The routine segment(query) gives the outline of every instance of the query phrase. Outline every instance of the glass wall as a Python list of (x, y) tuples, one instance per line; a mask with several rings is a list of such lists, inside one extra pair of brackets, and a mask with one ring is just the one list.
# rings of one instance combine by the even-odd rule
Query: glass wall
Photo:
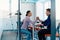
[[(49, 8), (51, 8), (51, 1), (42, 2), (38, 1), (36, 3), (36, 16), (39, 16), (41, 20), (44, 20), (42, 21), (46, 20), (47, 17), (45, 13), (46, 13), (46, 9)], [(44, 17), (41, 17), (42, 16)]]
[[(60, 0), (55, 0), (56, 2), (56, 23), (57, 31), (60, 35), (60, 10), (59, 12), (60, 8), (60, 4), (59, 6), (60, 1), (59, 3)], [(60, 40), (60, 38), (58, 39)]]
[[(16, 40), (16, 36), (14, 32), (11, 32), (10, 30), (14, 30), (17, 29), (17, 15), (14, 14), (17, 13), (18, 10), (18, 0), (0, 0), (0, 23), (1, 25), (0, 25), (0, 38), (1, 40), (8, 40), (11, 39), (11, 40)], [(9, 37), (12, 37), (12, 38), (9, 38)], [(2, 37), (2, 35), (4, 36)], [(14, 35), (15, 35), (15, 38)], [(11, 33), (9, 34), (9, 33)], [(8, 31), (7, 31), (8, 30)], [(8, 32), (9, 31), (9, 32)], [(6, 33), (6, 34), (5, 34)], [(14, 34), (14, 35), (13, 34)], [(11, 35), (11, 36), (10, 36)], [(13, 35), (13, 36), (12, 35)]]
[[(18, 9), (18, 4), (17, 6), (18, 1), (16, 0), (0, 0), (0, 8), (1, 14), (0, 12), (1, 16), (0, 18), (2, 18), (4, 26), (3, 24), (3, 26), (4, 30), (6, 27), (6, 29), (10, 28), (8, 29), (12, 29), (13, 26), (15, 26), (14, 28), (16, 28), (16, 21), (17, 19), (15, 18), (17, 18), (15, 14), (16, 13)], [(10, 1), (11, 1), (11, 2), (10, 3)], [(15, 19), (15, 20), (14, 21), (14, 19)], [(8, 25), (8, 23), (9, 23), (9, 24)], [(5, 28), (4, 29), (4, 27), (5, 27)]]
[(23, 0), (25, 1), (21, 1), (21, 9), (20, 7), (21, 11), (21, 15), (22, 13), (21, 17), (21, 21), (24, 19), (26, 14), (27, 10), (31, 10), (32, 14), (32, 15), (31, 19), (34, 20), (35, 18), (35, 12), (36, 14), (35, 9), (36, 11), (35, 7), (35, 3), (32, 1), (25, 0), (27, 1)]
[[(18, 22), (16, 13), (18, 13), (18, 0), (0, 0), (0, 39), (3, 40), (18, 40), (17, 37), (18, 39), (18, 35), (16, 30), (17, 28), (17, 20)], [(45, 13), (46, 13), (46, 9), (49, 8), (51, 8), (51, 1), (49, 0), (50, 1), (46, 1), (42, 0), (45, 2), (43, 2), (39, 0), (21, 0), (20, 11), (22, 15), (21, 16), (21, 20), (22, 22), (25, 17), (26, 17), (26, 13), (29, 9), (32, 13), (31, 20), (34, 21), (37, 16), (40, 17), (41, 20), (43, 21), (47, 19), (47, 17)], [(60, 14), (59, 16), (60, 12), (60, 5), (59, 4), (60, 0), (55, 0), (56, 4), (55, 2), (55, 7), (56, 11), (55, 9), (56, 15), (56, 22), (55, 20), (56, 24), (56, 33), (60, 33)], [(33, 31), (32, 33), (33, 37), (32, 35), (33, 39), (34, 40), (35, 39), (36, 40), (37, 39), (38, 40), (38, 33), (37, 35), (38, 32), (33, 29), (32, 31)], [(26, 38), (28, 37), (24, 34), (21, 35), (22, 38), (20, 39), (24, 40), (22, 39), (26, 40), (23, 38), (27, 37)], [(56, 37), (56, 40), (59, 40), (59, 37)], [(50, 40), (50, 36), (46, 39), (49, 40)], [(31, 25), (31, 24), (30, 23), (30, 25)], [(34, 26), (35, 28), (35, 25)], [(2, 35), (3, 35), (3, 36), (2, 37)]]
[[(34, 0), (21, 0), (21, 11), (20, 11), (22, 15), (21, 15), (21, 21), (23, 21), (24, 19), (26, 19), (26, 12), (29, 10), (32, 12), (32, 15), (30, 18), (33, 21), (35, 20), (35, 15), (36, 15), (36, 8), (35, 7), (36, 6)], [(26, 36), (27, 36), (25, 32), (25, 35), (22, 36), (23, 33), (23, 31), (21, 32), (22, 33), (21, 36), (22, 37), (22, 40), (27, 40)], [(32, 30), (31, 31), (29, 29), (26, 29), (28, 31), (27, 33), (30, 32), (31, 34), (30, 36), (31, 36), (30, 40), (32, 40), (33, 37), (33, 32), (31, 33)], [(24, 39), (24, 36), (26, 39)], [(22, 31), (23, 29), (21, 29)], [(26, 31), (25, 31), (26, 32)], [(32, 36), (31, 35), (32, 35)]]
[[(5, 29), (7, 26), (6, 27), (7, 23), (5, 22), (9, 21), (5, 19), (9, 17), (8, 15), (9, 11), (9, 0), (3, 1), (5, 0), (0, 0), (0, 25), (1, 23), (0, 28), (0, 38), (1, 40), (1, 36), (4, 28)], [(4, 23), (3, 24), (3, 22), (4, 22)]]
[[(51, 8), (51, 1), (47, 1), (45, 3), (40, 2), (40, 1), (36, 2), (36, 16), (39, 16), (41, 20), (46, 20), (47, 17), (45, 13), (46, 13), (46, 10), (47, 8)], [(60, 32), (59, 30), (60, 24), (59, 23), (60, 23), (60, 15), (59, 14), (60, 14), (59, 10), (60, 10), (60, 8), (59, 9), (60, 5), (59, 5), (59, 0), (55, 0), (55, 8), (56, 9), (55, 12), (56, 12), (56, 15), (55, 16), (56, 16), (56, 21), (55, 22), (56, 22), (56, 25), (55, 26), (56, 26), (56, 34), (59, 34), (57, 33), (59, 31)], [(59, 40), (59, 37), (56, 37), (56, 40)], [(49, 40), (50, 38), (46, 39)], [(43, 16), (43, 17), (42, 16)], [(59, 27), (58, 26), (59, 26)], [(58, 30), (58, 31), (57, 30)]]

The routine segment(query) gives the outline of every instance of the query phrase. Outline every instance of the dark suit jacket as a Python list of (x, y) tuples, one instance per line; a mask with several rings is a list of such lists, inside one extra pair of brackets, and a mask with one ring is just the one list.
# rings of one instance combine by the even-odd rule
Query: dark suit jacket
[(47, 26), (47, 28), (50, 32), (51, 30), (51, 23), (50, 14), (47, 19), (43, 22), (41, 23), (45, 25), (43, 26)]

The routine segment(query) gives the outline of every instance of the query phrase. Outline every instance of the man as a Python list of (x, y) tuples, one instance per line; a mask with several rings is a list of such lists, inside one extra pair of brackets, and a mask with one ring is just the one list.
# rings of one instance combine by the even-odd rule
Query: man
[(48, 29), (43, 29), (38, 32), (38, 36), (39, 40), (47, 40), (45, 38), (45, 34), (50, 34), (51, 32), (51, 22), (50, 17), (51, 9), (47, 8), (49, 9), (46, 9), (46, 15), (49, 17), (44, 21), (39, 20), (41, 21), (43, 25), (41, 26), (46, 26), (47, 28)]

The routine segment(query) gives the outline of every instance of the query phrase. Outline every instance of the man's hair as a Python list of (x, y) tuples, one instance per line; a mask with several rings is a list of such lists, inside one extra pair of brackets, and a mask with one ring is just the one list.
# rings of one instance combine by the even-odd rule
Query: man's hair
[(26, 13), (26, 16), (28, 16), (29, 12), (31, 12), (29, 9)]
[(47, 10), (47, 11), (51, 12), (51, 9), (49, 8), (45, 10)]

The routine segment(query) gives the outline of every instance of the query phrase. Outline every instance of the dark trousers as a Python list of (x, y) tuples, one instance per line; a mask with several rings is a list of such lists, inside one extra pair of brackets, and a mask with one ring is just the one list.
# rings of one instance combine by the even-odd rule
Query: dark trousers
[(38, 33), (38, 36), (39, 40), (46, 40), (45, 35), (46, 34), (50, 34), (51, 33), (50, 30), (46, 29), (42, 29), (44, 30), (40, 30)]

